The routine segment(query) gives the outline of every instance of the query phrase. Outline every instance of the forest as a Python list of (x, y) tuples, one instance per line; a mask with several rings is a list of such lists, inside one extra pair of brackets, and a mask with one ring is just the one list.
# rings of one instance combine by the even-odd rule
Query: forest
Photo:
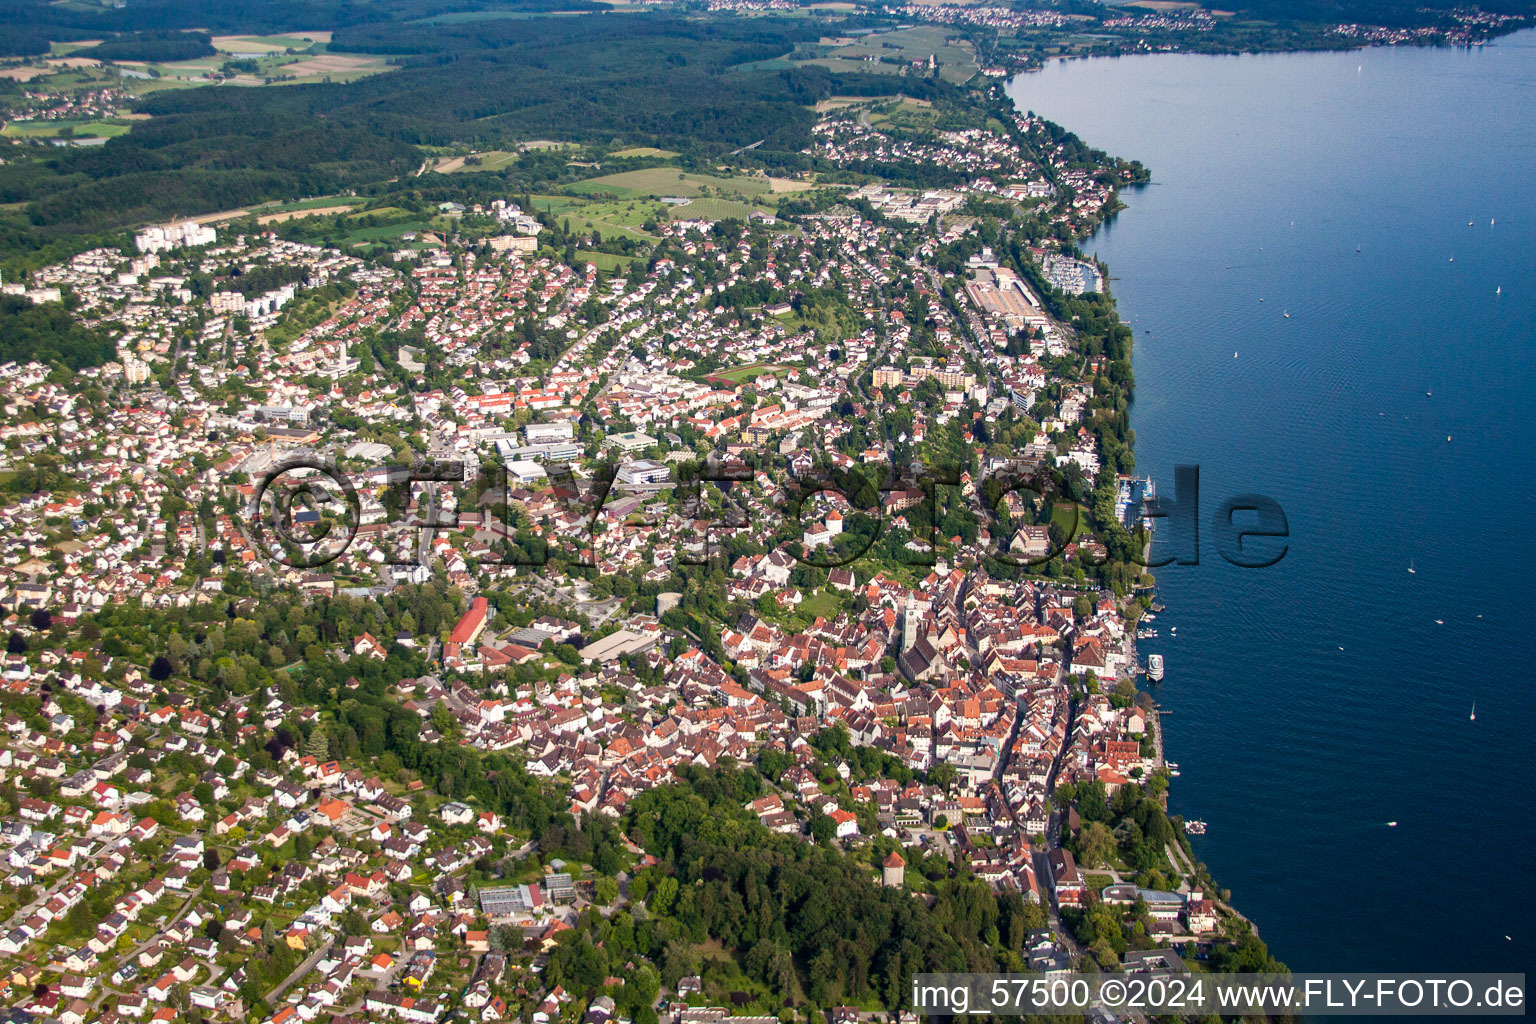
[(217, 52), (213, 46), (211, 36), (204, 32), (145, 31), (121, 35), (79, 52), (79, 56), (89, 57), (105, 61), (136, 61), (159, 62), (190, 60), (213, 55)]
[[(409, 175), (422, 162), (418, 146), (457, 144), (509, 148), (526, 139), (553, 138), (600, 144), (653, 144), (682, 152), (684, 164), (711, 159), (756, 142), (753, 161), (765, 166), (800, 166), (815, 116), (809, 106), (831, 94), (886, 94), (913, 85), (889, 75), (838, 75), (817, 67), (752, 71), (750, 62), (776, 57), (820, 31), (815, 24), (782, 19), (700, 21), (649, 13), (446, 23), (373, 22), (337, 29), (332, 50), (398, 53), (399, 70), (355, 82), (163, 90), (136, 100), (136, 111), (154, 116), (101, 147), (31, 152), (0, 166), (0, 205), (27, 204), (0, 215), (0, 233), (12, 253), (40, 250), (67, 237), (95, 236), (145, 222), (380, 184)], [(571, 176), (564, 159), (529, 159), (516, 165), (516, 185), (522, 189)]]
[(44, 363), (60, 363), (72, 369), (100, 365), (115, 357), (115, 346), (103, 332), (83, 326), (73, 319), (65, 302), (52, 302), (36, 304), (21, 296), (0, 296), (0, 362), (35, 360)]
[[(797, 838), (768, 832), (743, 805), (767, 791), (756, 769), (724, 764), (712, 770), (684, 768), (676, 784), (640, 794), (625, 816), (625, 831), (661, 862), (635, 879), (653, 915), (678, 926), (678, 939), (694, 944), (716, 943), (736, 959), (744, 980), (760, 992), (760, 1006), (878, 1004), (893, 1009), (909, 1005), (911, 974), (925, 971), (989, 971), (1008, 969), (1030, 929), (1043, 924), (1043, 915), (1014, 894), (998, 896), (984, 883), (960, 875), (937, 882), (932, 900), (915, 899), (905, 891), (878, 886), (870, 863)], [(687, 949), (662, 951), (662, 982), (675, 983), (675, 974), (697, 968)]]

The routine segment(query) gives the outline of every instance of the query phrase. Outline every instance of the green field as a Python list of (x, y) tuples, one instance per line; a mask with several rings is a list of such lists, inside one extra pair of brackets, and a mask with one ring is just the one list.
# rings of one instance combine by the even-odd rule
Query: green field
[(568, 192), (587, 195), (610, 194), (620, 198), (643, 197), (693, 197), (701, 195), (706, 187), (714, 192), (749, 197), (767, 194), (772, 186), (765, 178), (757, 177), (726, 178), (680, 171), (670, 167), (658, 167), (601, 176), (565, 186)]
[(678, 156), (678, 152), (650, 147), (639, 146), (615, 151), (609, 155), (616, 158), (640, 158), (644, 157), (671, 158)]
[(11, 122), (6, 125), (3, 134), (7, 136), (21, 138), (47, 138), (60, 136), (68, 129), (73, 137), (115, 137), (127, 133), (132, 126), (126, 123), (111, 121), (58, 121)]
[(841, 609), (841, 604), (839, 598), (835, 592), (829, 589), (823, 589), (803, 599), (800, 605), (795, 609), (798, 614), (809, 619), (821, 616), (829, 619), (835, 617)]
[(711, 198), (692, 199), (687, 205), (671, 207), (671, 216), (676, 219), (692, 219), (717, 220), (734, 219), (746, 221), (754, 209), (764, 209), (742, 201)]
[(609, 253), (578, 250), (577, 254), (578, 258), (594, 265), (600, 270), (607, 272), (625, 272), (638, 257), (627, 256)]
[(738, 383), (746, 382), (766, 374), (774, 374), (792, 369), (787, 366), (779, 364), (764, 364), (760, 363), (738, 368), (733, 370), (719, 372), (711, 375)]
[(1052, 506), (1052, 524), (1065, 534), (1071, 531), (1073, 540), (1088, 531), (1090, 518), (1088, 510), (1080, 506), (1069, 505)]
[[(932, 54), (939, 61), (939, 76), (948, 82), (961, 83), (967, 81), (980, 71), (972, 46), (952, 31), (941, 26), (923, 26), (870, 35), (852, 44), (830, 49), (825, 55), (807, 62), (842, 72), (858, 72), (895, 74), (910, 73), (926, 74), (926, 69), (911, 69), (911, 62), (925, 59)], [(880, 62), (881, 57), (898, 58), (903, 64)]]
[[(276, 203), (252, 208), (252, 212), (264, 214), (340, 206), (351, 206), (364, 204), (366, 199), (359, 197), (337, 196), (322, 196), (285, 203)], [(369, 212), (384, 212), (381, 210)]]
[(238, 47), (240, 42), (247, 42), (282, 49), (290, 49), (303, 50), (315, 45), (315, 41), (294, 36), (243, 36), (232, 38), (220, 38), (216, 43), (216, 48), (225, 53), (241, 52)]
[(605, 236), (624, 236), (643, 241), (654, 241), (655, 237), (642, 229), (643, 223), (666, 216), (667, 209), (663, 204), (638, 199), (594, 200), (570, 196), (535, 195), (533, 199), (535, 210), (548, 212), (569, 223), (571, 230), (595, 230)]

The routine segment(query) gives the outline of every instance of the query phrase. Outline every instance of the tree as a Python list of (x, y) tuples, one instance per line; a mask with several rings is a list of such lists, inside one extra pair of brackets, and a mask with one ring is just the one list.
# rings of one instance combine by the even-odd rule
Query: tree
[(322, 762), (328, 760), (330, 753), (330, 746), (328, 738), (323, 729), (316, 727), (310, 735), (306, 744), (305, 753)]
[(836, 825), (828, 815), (817, 813), (810, 818), (809, 827), (812, 838), (818, 843), (825, 845), (831, 844), (835, 837)]
[(170, 678), (173, 671), (173, 666), (170, 660), (163, 655), (155, 657), (150, 668), (150, 678), (155, 681), (164, 681)]
[(619, 894), (619, 887), (616, 880), (607, 876), (601, 876), (595, 880), (593, 889), (594, 893), (594, 901), (601, 906), (611, 905), (617, 898)]
[(1085, 867), (1107, 865), (1114, 853), (1116, 846), (1113, 834), (1105, 824), (1093, 820), (1084, 826), (1079, 841), (1079, 858)]
[(454, 724), (454, 717), (452, 712), (445, 702), (439, 701), (432, 709), (430, 717), (433, 727), (437, 732), (444, 736), (450, 735)]

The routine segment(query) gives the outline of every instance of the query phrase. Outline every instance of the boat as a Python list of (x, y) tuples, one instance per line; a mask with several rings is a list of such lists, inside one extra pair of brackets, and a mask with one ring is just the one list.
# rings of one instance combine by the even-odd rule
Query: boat
[(1287, 310), (1286, 312), (1283, 312), (1283, 317), (1289, 319), (1290, 315)]
[(1476, 702), (1474, 701), (1471, 711), (1469, 715), (1469, 721), (1475, 721), (1476, 717), (1475, 712)]
[(1407, 569), (1408, 574), (1416, 574), (1416, 570), (1414, 567), (1412, 559), (1410, 565)]
[(1394, 820), (1385, 823), (1387, 827), (1394, 828), (1398, 826), (1398, 822)]
[(1164, 672), (1164, 660), (1162, 655), (1158, 654), (1152, 654), (1148, 656), (1147, 665), (1147, 675), (1150, 680), (1155, 681), (1159, 681), (1163, 678)]
[(1426, 397), (1432, 397), (1432, 391), (1427, 389), (1426, 393)]
[(1435, 623), (1439, 625), (1443, 625), (1444, 623), (1445, 622), (1441, 619), (1437, 619), (1436, 618)]
[(1468, 225), (1469, 227), (1474, 226), (1474, 222), (1471, 220), (1469, 220)]
[(1500, 286), (1496, 286), (1496, 296), (1501, 294), (1502, 289), (1500, 284)]

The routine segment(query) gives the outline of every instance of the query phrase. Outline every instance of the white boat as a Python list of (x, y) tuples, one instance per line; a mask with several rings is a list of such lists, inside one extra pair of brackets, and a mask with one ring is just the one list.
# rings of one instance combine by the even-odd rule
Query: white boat
[(1407, 573), (1413, 574), (1417, 572), (1411, 559), (1410, 565), (1407, 569)]
[(1154, 681), (1162, 680), (1165, 669), (1163, 656), (1159, 654), (1152, 654), (1148, 656), (1147, 665), (1147, 674), (1148, 678)]
[(1475, 721), (1476, 716), (1475, 711), (1476, 704), (1474, 700), (1469, 718), (1469, 721)]
[(1390, 821), (1386, 822), (1387, 827), (1396, 828), (1399, 822), (1395, 821)]

